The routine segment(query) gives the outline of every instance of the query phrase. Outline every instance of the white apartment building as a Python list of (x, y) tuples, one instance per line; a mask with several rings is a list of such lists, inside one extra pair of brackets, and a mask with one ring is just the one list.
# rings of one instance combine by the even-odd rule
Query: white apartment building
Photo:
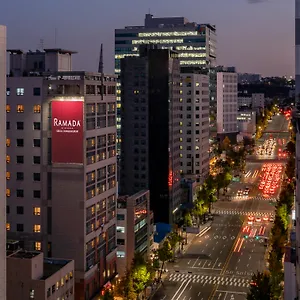
[(5, 172), (6, 172), (5, 158), (6, 152), (5, 140), (6, 132), (5, 128), (6, 120), (5, 106), (6, 104), (6, 27), (1, 25), (0, 26), (0, 110), (1, 114), (0, 119), (0, 171), (0, 195), (1, 200), (0, 205), (0, 210), (2, 213), (1, 217), (0, 232), (0, 293), (0, 299), (6, 299), (6, 233), (5, 229), (6, 217), (4, 213), (5, 212), (6, 202), (5, 192), (6, 186)]
[(218, 72), (217, 75), (217, 134), (224, 135), (230, 133), (234, 133), (238, 132), (237, 121), (238, 102), (237, 73), (225, 72)]
[(238, 107), (241, 108), (263, 109), (264, 109), (265, 105), (265, 97), (263, 93), (253, 93), (252, 95), (248, 95), (248, 96), (244, 94), (238, 96)]
[(74, 261), (72, 260), (44, 258), (43, 252), (17, 251), (7, 256), (7, 300), (24, 299), (53, 300), (61, 299), (70, 300), (74, 300), (74, 286), (75, 282), (74, 277)]
[(117, 244), (118, 248), (117, 253), (117, 264), (118, 272), (121, 276), (125, 275), (125, 271), (131, 268), (130, 267), (135, 253), (138, 252), (145, 255), (146, 259), (150, 257), (151, 250), (153, 245), (154, 236), (153, 219), (153, 213), (150, 209), (150, 197), (149, 190), (143, 190), (131, 196), (123, 196), (118, 198), (117, 209)]
[(238, 130), (243, 136), (247, 136), (252, 137), (253, 133), (254, 135), (256, 131), (256, 112), (254, 111), (249, 110), (246, 110), (242, 111), (238, 111), (237, 114), (237, 118)]
[[(90, 299), (99, 292), (102, 286), (116, 275), (116, 205), (117, 197), (116, 162), (116, 77), (94, 73), (69, 71), (45, 73), (26, 68), (27, 77), (7, 77), (7, 121), (6, 125), (7, 131), (7, 174), (7, 235), (11, 239), (20, 241), (21, 249), (43, 251), (46, 257), (61, 257), (75, 260), (76, 299)], [(37, 55), (36, 60), (38, 65), (40, 56)], [(18, 54), (12, 51), (13, 55), (17, 58)], [(58, 49), (57, 54), (63, 51)]]
[(195, 179), (196, 181), (201, 182), (205, 179), (209, 172), (209, 76), (202, 74), (199, 70), (192, 68), (182, 68), (181, 72), (182, 90), (182, 112), (182, 120), (180, 123), (182, 132), (180, 149), (181, 171), (187, 178)]

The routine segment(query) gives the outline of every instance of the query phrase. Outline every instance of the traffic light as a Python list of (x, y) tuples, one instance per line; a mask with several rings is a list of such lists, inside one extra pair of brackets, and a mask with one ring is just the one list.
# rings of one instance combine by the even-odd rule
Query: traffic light
[(246, 235), (244, 237), (245, 239), (249, 239), (247, 238), (250, 236)]
[(259, 236), (256, 236), (255, 239), (258, 240), (259, 240)]

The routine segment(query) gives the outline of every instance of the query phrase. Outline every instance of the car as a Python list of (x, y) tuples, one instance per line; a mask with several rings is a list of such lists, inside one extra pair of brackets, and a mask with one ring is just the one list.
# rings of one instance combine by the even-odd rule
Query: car
[(246, 186), (245, 191), (248, 191), (249, 193), (250, 190), (248, 186), (247, 188)]
[(243, 191), (242, 190), (238, 190), (237, 195), (238, 196), (242, 196), (243, 195)]
[(254, 216), (250, 216), (252, 215), (248, 216), (248, 224), (251, 225), (252, 225), (254, 220)]
[(257, 222), (261, 222), (261, 218), (260, 217), (256, 217), (255, 221)]
[(273, 223), (274, 222), (274, 218), (272, 216), (271, 218), (270, 216), (269, 221)]
[(263, 217), (263, 221), (268, 221), (269, 219), (269, 217), (267, 215)]

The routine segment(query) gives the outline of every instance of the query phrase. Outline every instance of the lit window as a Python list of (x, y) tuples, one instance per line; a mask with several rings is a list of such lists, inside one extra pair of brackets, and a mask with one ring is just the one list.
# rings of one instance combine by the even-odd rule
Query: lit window
[(6, 146), (9, 147), (10, 147), (11, 143), (11, 140), (8, 138), (6, 138)]
[(41, 105), (34, 105), (33, 110), (34, 113), (40, 113), (41, 111)]
[(35, 242), (34, 247), (36, 251), (41, 251), (41, 242)]
[(6, 155), (6, 162), (9, 163), (10, 163), (11, 160), (9, 155)]
[(117, 251), (117, 257), (122, 258), (126, 257), (125, 256), (125, 251)]
[(61, 286), (64, 286), (64, 278), (61, 278)]
[(33, 230), (35, 233), (40, 233), (41, 231), (41, 225), (37, 224), (35, 224)]
[(33, 214), (36, 216), (40, 216), (41, 212), (41, 208), (39, 207), (34, 207), (33, 210)]
[(11, 193), (10, 189), (6, 189), (6, 196), (9, 197), (10, 197)]
[(72, 270), (69, 274), (69, 278), (72, 279), (73, 278), (73, 274)]
[(6, 111), (8, 114), (11, 110), (10, 105), (7, 104), (6, 107)]
[(9, 231), (10, 229), (10, 223), (6, 223), (6, 230)]
[(121, 226), (117, 226), (116, 229), (117, 232), (121, 233), (125, 233), (125, 227)]
[(24, 111), (24, 105), (17, 105), (17, 113), (23, 113)]
[(6, 174), (6, 179), (9, 180), (11, 176), (10, 172), (7, 171)]
[(24, 88), (17, 88), (16, 91), (17, 96), (23, 96), (24, 94)]
[(60, 285), (59, 286), (60, 283), (58, 282), (60, 281), (56, 282), (56, 290), (58, 290)]
[(30, 289), (30, 299), (34, 299), (34, 297), (35, 291), (32, 289)]

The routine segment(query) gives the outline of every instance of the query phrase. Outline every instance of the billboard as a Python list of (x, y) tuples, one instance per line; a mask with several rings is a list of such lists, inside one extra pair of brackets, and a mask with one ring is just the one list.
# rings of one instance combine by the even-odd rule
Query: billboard
[(52, 163), (68, 163), (79, 164), (83, 163), (83, 101), (52, 101)]

